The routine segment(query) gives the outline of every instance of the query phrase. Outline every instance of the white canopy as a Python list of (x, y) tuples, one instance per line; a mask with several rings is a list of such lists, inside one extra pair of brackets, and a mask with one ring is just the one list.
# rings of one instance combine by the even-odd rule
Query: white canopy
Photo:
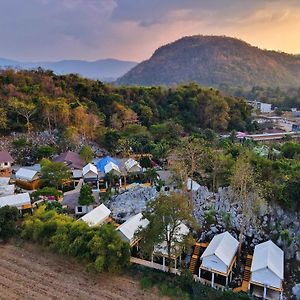
[(125, 167), (127, 172), (138, 172), (142, 171), (142, 168), (139, 163), (135, 160), (131, 158), (129, 159), (125, 162)]
[(110, 173), (108, 172), (114, 171), (118, 173), (119, 174), (121, 173), (119, 167), (114, 163), (113, 162), (109, 162), (109, 163), (105, 165), (104, 169), (105, 173)]
[(7, 206), (5, 205), (17, 207), (18, 209), (22, 209), (22, 205), (30, 205), (31, 203), (29, 193), (23, 193), (21, 194), (17, 194), (1, 197), (0, 198), (0, 207)]
[(20, 168), (16, 173), (16, 179), (28, 181), (32, 181), (37, 178), (38, 171), (26, 168)]
[(79, 219), (81, 220), (88, 224), (90, 227), (97, 226), (101, 225), (109, 216), (111, 212), (104, 204), (101, 204), (101, 205), (97, 207)]
[(142, 213), (138, 213), (140, 214), (137, 214), (128, 219), (125, 223), (121, 224), (117, 229), (121, 234), (122, 238), (126, 240), (127, 242), (131, 244), (135, 242), (134, 237), (135, 232), (141, 227), (141, 228), (145, 228), (149, 223), (150, 222), (146, 219), (143, 219), (143, 217)]
[(255, 247), (253, 257), (251, 268), (251, 281), (259, 283), (264, 285), (271, 286), (277, 288), (281, 288), (282, 282), (284, 278), (284, 252), (276, 245), (270, 240), (260, 244)]
[(202, 261), (201, 266), (207, 269), (215, 270), (215, 271), (227, 274), (229, 268), (233, 260), (238, 248), (239, 243), (230, 233), (226, 231), (226, 232), (216, 235), (212, 240), (202, 255), (201, 258)]
[(84, 177), (97, 177), (98, 175), (98, 171), (96, 166), (90, 163), (88, 164), (87, 165), (83, 167), (83, 171), (82, 173)]

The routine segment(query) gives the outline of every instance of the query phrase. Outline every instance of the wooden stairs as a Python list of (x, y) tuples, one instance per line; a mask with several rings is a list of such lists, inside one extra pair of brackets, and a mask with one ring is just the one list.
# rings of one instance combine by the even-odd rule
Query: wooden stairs
[(200, 254), (201, 250), (201, 248), (206, 248), (208, 245), (208, 243), (200, 243), (196, 242), (195, 245), (195, 246), (191, 260), (190, 264), (189, 269), (193, 275), (195, 273), (196, 269)]
[(243, 281), (241, 286), (233, 289), (234, 292), (247, 292), (248, 290), (249, 283), (251, 274), (251, 268), (252, 260), (253, 256), (249, 254), (248, 254), (246, 258), (245, 266), (244, 271), (243, 277)]

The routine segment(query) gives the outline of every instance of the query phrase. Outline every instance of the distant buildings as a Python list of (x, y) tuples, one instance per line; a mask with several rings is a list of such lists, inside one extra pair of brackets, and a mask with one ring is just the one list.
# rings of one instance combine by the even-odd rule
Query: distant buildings
[(256, 101), (252, 101), (248, 100), (247, 102), (255, 109), (259, 110), (262, 113), (271, 113), (272, 111), (272, 104)]
[(5, 151), (0, 151), (0, 177), (10, 177), (12, 173), (12, 169), (11, 168), (13, 161), (13, 159), (9, 153), (10, 152), (3, 150)]

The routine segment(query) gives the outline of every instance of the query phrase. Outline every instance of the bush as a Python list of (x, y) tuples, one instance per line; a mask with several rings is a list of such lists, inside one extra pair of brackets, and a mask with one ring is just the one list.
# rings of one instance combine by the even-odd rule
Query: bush
[(17, 221), (19, 217), (19, 213), (17, 208), (15, 207), (14, 207), (5, 206), (0, 208), (0, 240), (6, 241), (10, 238), (15, 235), (17, 231), (16, 224)]
[(113, 225), (105, 224), (98, 228), (90, 228), (85, 222), (78, 222), (70, 217), (59, 213), (55, 210), (46, 211), (46, 206), (42, 204), (32, 216), (28, 216), (23, 225), (22, 237), (42, 244), (59, 253), (86, 260), (90, 263), (94, 264), (95, 270), (99, 272), (106, 271), (114, 272), (119, 271), (123, 268), (128, 266), (130, 256), (129, 245), (120, 238)]
[(140, 285), (142, 289), (148, 289), (152, 287), (153, 286), (153, 282), (152, 282), (151, 278), (147, 277), (143, 277), (140, 281)]

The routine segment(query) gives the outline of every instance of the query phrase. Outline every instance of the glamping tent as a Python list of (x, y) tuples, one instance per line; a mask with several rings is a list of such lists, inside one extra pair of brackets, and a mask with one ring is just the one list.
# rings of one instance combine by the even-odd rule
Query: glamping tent
[(135, 232), (141, 227), (141, 228), (145, 228), (149, 223), (148, 219), (143, 219), (143, 217), (142, 213), (138, 213), (130, 218), (124, 223), (120, 225), (117, 229), (117, 230), (122, 238), (132, 246), (136, 245), (137, 240), (134, 236)]
[(129, 159), (124, 163), (126, 171), (129, 173), (137, 173), (142, 172), (142, 168), (139, 163), (135, 160), (131, 158)]
[(97, 165), (96, 165), (98, 170), (103, 173), (108, 173), (106, 172), (105, 171), (105, 166), (109, 164), (110, 163), (112, 163), (118, 167), (119, 170), (119, 164), (118, 160), (113, 158), (109, 156), (107, 156), (98, 161)]
[(284, 252), (276, 245), (270, 240), (260, 244), (255, 247), (253, 257), (251, 268), (250, 287), (250, 291), (254, 296), (261, 297), (264, 299), (282, 299), (284, 272)]
[[(231, 282), (232, 276), (232, 268), (236, 258), (236, 254), (238, 247), (239, 243), (229, 232), (225, 232), (214, 236), (214, 237), (204, 252), (201, 257), (201, 264), (199, 270), (199, 279), (203, 281), (210, 281), (213, 288), (215, 283), (215, 282), (221, 285), (228, 285), (228, 277)], [(203, 273), (203, 277), (202, 278), (201, 273)]]
[(108, 219), (111, 212), (104, 204), (101, 204), (101, 205), (97, 207), (79, 219), (80, 220), (81, 220), (88, 224), (90, 227), (99, 226), (101, 225)]
[(98, 172), (97, 167), (94, 165), (90, 163), (83, 167), (82, 175), (83, 173), (84, 182), (89, 185), (90, 185), (92, 189), (97, 190), (99, 189)]
[(113, 162), (109, 162), (106, 166), (105, 164), (104, 171), (105, 175), (106, 174), (111, 172), (117, 175), (121, 175), (121, 172), (118, 166), (118, 165)]

